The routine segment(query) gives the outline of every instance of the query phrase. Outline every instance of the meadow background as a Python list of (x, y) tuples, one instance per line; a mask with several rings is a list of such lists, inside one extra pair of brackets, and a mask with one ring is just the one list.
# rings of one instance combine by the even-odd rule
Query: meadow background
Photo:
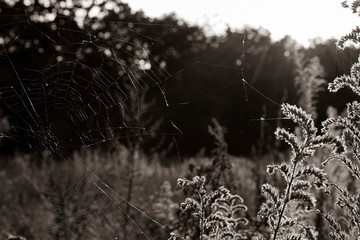
[[(263, 235), (266, 240), (272, 236), (267, 224), (257, 216), (265, 199), (261, 186), (266, 183), (285, 188), (286, 183), (280, 175), (269, 175), (266, 171), (268, 164), (288, 162), (292, 153), (286, 145), (276, 139), (274, 132), (279, 126), (299, 134), (299, 129), (281, 111), (281, 103), (286, 102), (297, 105), (312, 115), (315, 127), (321, 127), (321, 122), (330, 117), (346, 115), (346, 104), (359, 96), (348, 90), (341, 90), (335, 94), (327, 91), (327, 85), (337, 77), (350, 73), (350, 69), (358, 59), (360, 51), (354, 44), (340, 51), (336, 46), (337, 39), (320, 40), (315, 38), (309, 47), (303, 47), (289, 36), (277, 41), (272, 40), (270, 32), (261, 28), (228, 29), (224, 35), (208, 35), (203, 27), (192, 25), (172, 14), (157, 18), (148, 18), (144, 13), (131, 11), (131, 6), (120, 1), (14, 1), (0, 0), (0, 42), (2, 47), (0, 61), (1, 78), (0, 87), (1, 122), (0, 191), (0, 238), (5, 239), (12, 235), (29, 239), (169, 239), (172, 232), (193, 239), (199, 239), (199, 223), (191, 213), (181, 211), (180, 207), (185, 198), (193, 196), (193, 190), (184, 190), (176, 184), (179, 177), (206, 176), (206, 189), (211, 192), (223, 186), (242, 197), (247, 208), (244, 216), (249, 222), (242, 230), (244, 240)], [(357, 194), (358, 184), (344, 165), (330, 164), (323, 168), (330, 180)], [(74, 115), (65, 109), (76, 110), (77, 102), (91, 104), (94, 100), (99, 103), (94, 115), (85, 119), (86, 124), (72, 125)], [(310, 212), (307, 223), (315, 226), (318, 239), (331, 239), (329, 235), (331, 227), (321, 215)], [(313, 189), (312, 194), (318, 199), (316, 207), (321, 210), (330, 210), (335, 204), (337, 195)], [(77, 86), (89, 80), (102, 83), (97, 88), (84, 90), (83, 99), (72, 98), (71, 92), (77, 93)], [(331, 154), (331, 150), (322, 147), (310, 159), (318, 167)], [(108, 96), (117, 97), (121, 107), (111, 112), (104, 102), (109, 101)], [(47, 83), (53, 83), (49, 92), (34, 92)], [(112, 91), (112, 85), (116, 81), (126, 97)], [(42, 112), (39, 126), (33, 119), (33, 112)], [(103, 132), (99, 125), (110, 122), (114, 125), (106, 125), (106, 129), (113, 129), (113, 133)], [(340, 209), (332, 213), (339, 219), (344, 218)], [(289, 208), (296, 212), (301, 206)], [(109, 75), (101, 75), (101, 69)], [(75, 64), (84, 65), (84, 70)], [(61, 120), (55, 111), (60, 111)], [(340, 129), (331, 129), (335, 134)]]

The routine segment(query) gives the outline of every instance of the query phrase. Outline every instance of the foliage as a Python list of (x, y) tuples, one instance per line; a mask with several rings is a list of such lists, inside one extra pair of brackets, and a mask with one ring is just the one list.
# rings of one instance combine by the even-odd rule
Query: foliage
[[(267, 183), (262, 186), (262, 194), (266, 197), (266, 202), (262, 205), (258, 214), (260, 218), (266, 220), (270, 228), (272, 239), (290, 239), (297, 238), (316, 239), (316, 234), (314, 228), (301, 220), (304, 216), (314, 210), (316, 201), (314, 195), (310, 192), (310, 188), (314, 185), (320, 188), (324, 187), (326, 183), (325, 174), (322, 170), (312, 165), (307, 164), (307, 160), (313, 155), (316, 148), (323, 145), (324, 138), (316, 136), (317, 129), (315, 127), (310, 115), (301, 109), (287, 104), (282, 104), (282, 113), (300, 126), (302, 136), (297, 136), (282, 128), (278, 128), (275, 132), (277, 139), (286, 141), (290, 146), (292, 151), (290, 162), (284, 162), (280, 164), (267, 166), (267, 173), (272, 174), (279, 172), (285, 181), (285, 188), (283, 191)], [(294, 215), (295, 209), (298, 209)]]
[[(325, 134), (330, 134), (333, 128), (341, 130), (337, 132), (344, 152), (338, 152), (333, 155), (331, 160), (336, 159), (346, 167), (353, 177), (352, 185), (348, 187), (343, 186), (338, 182), (331, 182), (331, 186), (336, 190), (338, 194), (336, 204), (342, 211), (343, 216), (334, 216), (329, 213), (321, 213), (328, 222), (334, 231), (329, 235), (334, 239), (355, 239), (360, 237), (360, 232), (359, 195), (357, 185), (360, 179), (359, 170), (359, 161), (360, 131), (359, 127), (360, 105), (357, 100), (347, 104), (346, 116), (331, 117), (327, 119), (322, 123), (323, 127), (322, 132)], [(333, 82), (329, 84), (328, 88), (330, 92), (337, 92), (343, 88), (349, 88), (358, 98), (360, 95), (360, 89), (359, 85), (360, 77), (360, 55), (358, 62), (353, 64), (350, 71), (350, 75), (344, 75), (336, 78)], [(344, 48), (344, 44), (349, 41), (359, 44), (359, 35), (360, 31), (358, 25), (351, 33), (341, 38), (338, 43), (338, 48)], [(353, 13), (359, 13), (360, 1), (354, 0), (349, 4), (344, 0), (343, 7), (352, 9)], [(327, 165), (330, 161), (323, 163)], [(339, 220), (344, 218), (344, 222)]]
[(228, 152), (228, 146), (225, 137), (226, 131), (225, 127), (221, 126), (219, 122), (214, 118), (212, 120), (212, 125), (208, 125), (208, 131), (210, 135), (214, 138), (214, 147), (212, 150), (211, 160), (211, 164), (197, 164), (195, 165), (191, 163), (189, 165), (189, 172), (187, 177), (195, 176), (196, 175), (200, 176), (204, 176), (208, 179), (207, 183), (213, 191), (217, 189), (221, 186), (224, 186), (231, 190), (234, 190), (233, 177), (232, 168), (230, 160), (230, 156)]
[[(267, 199), (259, 212), (259, 217), (265, 219), (270, 227), (272, 239), (316, 239), (317, 234), (314, 227), (309, 226), (307, 222), (301, 222), (305, 213), (316, 208), (314, 194), (310, 192), (310, 188), (314, 185), (328, 193), (330, 185), (338, 191), (337, 204), (343, 210), (344, 218), (339, 215), (335, 217), (330, 214), (325, 214), (318, 210), (323, 217), (328, 221), (333, 230), (330, 236), (334, 239), (359, 239), (359, 217), (358, 208), (359, 204), (357, 191), (352, 193), (345, 187), (338, 183), (329, 181), (323, 169), (316, 167), (308, 162), (315, 152), (316, 148), (322, 147), (326, 145), (334, 145), (332, 154), (323, 164), (328, 164), (332, 159), (337, 159), (348, 168), (356, 179), (360, 179), (359, 168), (356, 164), (358, 157), (358, 148), (360, 139), (359, 120), (360, 106), (358, 102), (347, 103), (347, 115), (343, 117), (330, 117), (323, 122), (322, 134), (318, 135), (312, 117), (300, 108), (286, 104), (282, 104), (282, 111), (285, 116), (300, 126), (301, 130), (297, 135), (281, 128), (274, 132), (279, 140), (283, 140), (290, 145), (292, 154), (290, 162), (277, 165), (269, 165), (266, 171), (270, 174), (280, 172), (286, 183), (286, 189), (282, 192), (277, 188), (269, 184), (264, 184), (262, 190)], [(358, 96), (360, 96), (359, 86), (360, 74), (360, 63), (354, 63), (351, 69), (350, 75), (344, 75), (335, 79), (333, 83), (329, 84), (329, 91), (336, 92), (341, 88), (348, 87)], [(358, 42), (355, 29), (352, 34), (343, 37), (338, 43), (339, 48), (343, 48), (346, 41)], [(292, 201), (300, 202), (305, 212), (300, 211), (296, 208), (289, 206)], [(351, 2), (351, 7), (355, 13), (359, 5), (358, 1)], [(334, 127), (342, 130), (339, 137), (334, 134)], [(313, 112), (313, 107), (303, 104), (308, 111)], [(285, 210), (290, 207), (289, 216)], [(343, 7), (350, 7), (344, 2)], [(311, 81), (311, 76), (307, 76), (308, 81)], [(309, 103), (313, 103), (311, 96)], [(340, 222), (340, 218), (345, 220)], [(313, 180), (309, 181), (310, 176)]]
[(299, 97), (299, 106), (303, 108), (306, 112), (311, 113), (313, 118), (316, 119), (317, 115), (317, 106), (319, 99), (319, 93), (325, 90), (326, 79), (323, 79), (324, 75), (324, 70), (320, 62), (319, 57), (315, 57), (307, 59), (302, 56), (295, 59), (297, 66), (295, 82), (297, 89)]
[[(360, 42), (360, 27), (358, 26), (356, 26), (350, 33), (340, 38), (340, 39), (337, 43), (338, 48), (343, 49), (345, 48), (345, 43), (350, 42), (348, 41), (355, 43), (355, 44), (359, 44)], [(353, 0), (348, 3), (348, 0), (346, 0), (342, 2), (342, 6), (345, 8), (349, 8), (351, 9), (353, 13), (360, 15), (360, 1), (358, 0)]]
[[(331, 160), (336, 159), (345, 166), (346, 166), (355, 179), (354, 184), (360, 180), (360, 173), (358, 165), (360, 161), (359, 157), (360, 131), (359, 127), (360, 105), (356, 100), (347, 104), (347, 112), (345, 116), (331, 117), (324, 121), (322, 130), (325, 134), (330, 132), (334, 127), (340, 130), (341, 143), (345, 151), (344, 153), (338, 153), (333, 155)], [(338, 191), (337, 204), (343, 211), (345, 218), (349, 221), (344, 221), (340, 224), (339, 220), (334, 218), (331, 214), (323, 214), (325, 218), (333, 229), (334, 230), (331, 235), (334, 239), (345, 239), (358, 238), (360, 235), (360, 231), (359, 227), (360, 221), (360, 216), (358, 211), (359, 203), (359, 195), (357, 187), (353, 185), (351, 190), (337, 182), (331, 183), (331, 185)], [(350, 89), (358, 96), (360, 96), (360, 89), (358, 83), (360, 79), (360, 61), (352, 66), (350, 75), (346, 75), (336, 78), (333, 83), (329, 84), (329, 91), (336, 92), (342, 88), (346, 87)]]
[[(121, 147), (106, 153), (99, 149), (87, 149), (76, 153), (65, 162), (59, 164), (49, 160), (46, 166), (40, 167), (36, 165), (32, 155), (17, 154), (6, 158), (2, 156), (3, 160), (7, 160), (7, 164), (0, 167), (0, 181), (3, 185), (0, 189), (0, 239), (5, 239), (11, 235), (20, 235), (29, 240), (36, 239), (42, 240), (59, 239), (109, 239), (112, 235), (124, 240), (122, 231), (117, 231), (123, 227), (123, 215), (119, 208), (124, 209), (128, 205), (119, 198), (116, 205), (109, 199), (96, 187), (95, 183), (101, 186), (101, 182), (84, 168), (84, 164), (99, 177), (104, 181), (108, 182), (110, 187), (120, 194), (126, 197), (127, 189), (126, 185), (128, 174), (127, 168), (129, 158), (134, 157), (126, 147)], [(151, 213), (151, 216), (163, 223), (167, 223), (169, 219), (158, 218), (156, 214), (152, 214), (152, 210), (160, 212), (152, 206), (156, 201), (154, 197), (162, 199), (154, 194), (165, 178), (175, 183), (177, 174), (185, 174), (185, 171), (179, 172), (179, 168), (186, 169), (178, 165), (162, 166), (159, 159), (144, 156), (141, 152), (135, 160), (134, 169), (135, 174), (132, 203)], [(153, 226), (151, 221), (142, 220), (139, 224), (143, 231), (148, 235), (157, 235), (161, 233), (159, 226)], [(135, 231), (130, 231), (134, 225), (130, 222), (128, 226), (128, 239), (144, 239)], [(130, 212), (130, 218), (139, 218), (139, 213), (132, 208)], [(107, 195), (112, 193), (102, 187)]]
[[(19, 154), (12, 158), (7, 158), (8, 162), (6, 166), (2, 166), (0, 170), (0, 180), (1, 184), (0, 193), (0, 239), (4, 239), (16, 235), (24, 236), (28, 239), (48, 239), (48, 235), (47, 232), (50, 227), (49, 221), (44, 221), (44, 219), (48, 219), (51, 217), (51, 213), (47, 212), (47, 201), (45, 196), (46, 188), (44, 183), (46, 180), (46, 174), (33, 163), (34, 162), (31, 156), (22, 156)], [(6, 157), (2, 156), (3, 160)]]
[(176, 219), (175, 210), (179, 207), (177, 203), (172, 199), (174, 195), (171, 185), (169, 181), (165, 181), (160, 188), (160, 191), (154, 202), (152, 207), (155, 212), (157, 213), (157, 217), (160, 219), (164, 220), (169, 221), (168, 228), (172, 228), (171, 227)]
[[(247, 207), (243, 204), (243, 200), (240, 196), (231, 194), (226, 188), (222, 187), (208, 194), (205, 188), (206, 177), (195, 176), (192, 180), (181, 178), (178, 179), (178, 185), (182, 188), (192, 188), (197, 194), (192, 197), (188, 197), (181, 205), (181, 209), (184, 211), (191, 211), (194, 218), (198, 219), (199, 223), (199, 239), (242, 239), (247, 237), (242, 233), (237, 231), (239, 227), (247, 225), (248, 221), (247, 219), (243, 217), (243, 213), (247, 211)], [(185, 238), (176, 233), (172, 233), (169, 239), (173, 240), (178, 239), (187, 239), (187, 235)]]

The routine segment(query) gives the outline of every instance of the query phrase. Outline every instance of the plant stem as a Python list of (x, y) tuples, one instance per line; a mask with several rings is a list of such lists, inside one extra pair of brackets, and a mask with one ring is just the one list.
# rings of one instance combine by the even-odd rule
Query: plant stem
[(204, 229), (203, 224), (204, 226), (204, 203), (203, 198), (198, 190), (197, 191), (200, 198), (200, 206), (201, 210), (200, 223), (200, 240), (202, 240), (203, 236)]
[(294, 175), (295, 175), (296, 168), (298, 161), (294, 161), (294, 166), (292, 170), (291, 178), (288, 184), (285, 197), (284, 199), (284, 203), (282, 208), (280, 212), (278, 222), (274, 232), (274, 235), (273, 240), (276, 240), (276, 237), (280, 228), (282, 216), (283, 216), (286, 206), (289, 201), (289, 197), (292, 184), (293, 180), (295, 179)]

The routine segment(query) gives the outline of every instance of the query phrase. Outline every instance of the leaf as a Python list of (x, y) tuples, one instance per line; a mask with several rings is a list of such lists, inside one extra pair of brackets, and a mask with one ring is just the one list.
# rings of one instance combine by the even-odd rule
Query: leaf
[(283, 140), (291, 146), (293, 153), (294, 153), (292, 157), (294, 158), (296, 156), (300, 155), (301, 151), (302, 148), (301, 143), (294, 134), (289, 132), (286, 130), (282, 128), (277, 128), (277, 129), (275, 132), (276, 138), (279, 140)]
[(281, 105), (281, 109), (283, 114), (294, 122), (298, 124), (303, 130), (303, 132), (305, 136), (305, 138), (314, 137), (317, 131), (317, 128), (315, 127), (313, 119), (311, 118), (311, 114), (307, 114), (302, 108), (300, 108), (286, 103)]
[(299, 201), (306, 203), (308, 208), (307, 208), (308, 210), (315, 207), (316, 198), (315, 200), (314, 196), (307, 192), (301, 191), (292, 191), (290, 195), (290, 200)]
[(302, 191), (309, 190), (311, 187), (311, 183), (308, 181), (300, 180), (296, 180), (298, 181), (294, 181), (292, 188), (294, 192), (295, 191), (302, 190)]
[(265, 196), (270, 196), (272, 201), (275, 203), (277, 203), (279, 200), (279, 190), (271, 185), (267, 183), (266, 183), (262, 185), (261, 193)]

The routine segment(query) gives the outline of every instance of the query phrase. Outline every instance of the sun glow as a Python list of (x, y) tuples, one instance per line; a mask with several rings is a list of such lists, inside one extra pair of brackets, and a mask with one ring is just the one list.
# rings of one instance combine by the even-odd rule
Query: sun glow
[(326, 39), (332, 37), (337, 38), (351, 31), (358, 21), (357, 16), (348, 9), (342, 9), (340, 0), (319, 0), (315, 1), (309, 0), (275, 0), (271, 1), (267, 0), (224, 0), (220, 2), (212, 0), (210, 1), (200, 0), (196, 1), (190, 0), (175, 1), (157, 0), (152, 1), (142, 0), (132, 0), (128, 2), (129, 6), (135, 10), (142, 10), (147, 15), (151, 17), (158, 17), (168, 13), (174, 12), (179, 16), (192, 23), (204, 25), (209, 33), (223, 33), (229, 25), (232, 29), (241, 28), (245, 25), (249, 25), (255, 27), (263, 27), (269, 30), (274, 40), (280, 39), (286, 35), (289, 35), (305, 46), (309, 45), (309, 40), (316, 38)]

